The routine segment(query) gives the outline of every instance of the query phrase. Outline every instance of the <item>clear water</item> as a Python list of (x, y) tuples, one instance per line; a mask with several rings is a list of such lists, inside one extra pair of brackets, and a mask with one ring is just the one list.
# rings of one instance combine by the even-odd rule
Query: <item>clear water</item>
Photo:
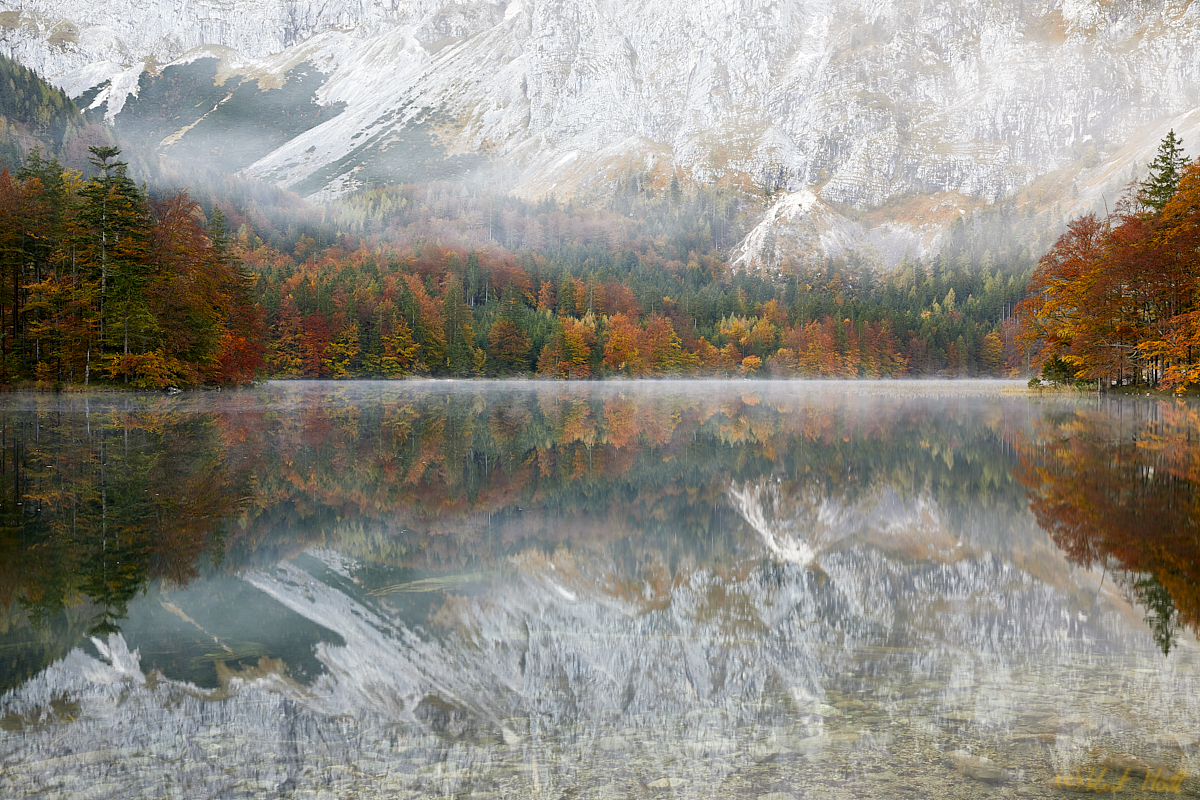
[(1200, 412), (1185, 403), (1029, 395), (1007, 383), (275, 383), (251, 390), (176, 396), (3, 396), (0, 417), (0, 797), (101, 798), (790, 798), (1054, 797), (1068, 792), (1200, 796), (1200, 491)]

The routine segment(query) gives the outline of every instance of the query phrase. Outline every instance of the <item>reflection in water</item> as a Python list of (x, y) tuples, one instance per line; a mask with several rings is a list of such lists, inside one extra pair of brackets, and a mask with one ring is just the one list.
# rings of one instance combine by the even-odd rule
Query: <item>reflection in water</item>
[(1030, 401), (987, 384), (431, 384), (273, 384), (258, 390), (157, 400), (37, 398), (3, 404), (5, 493), (0, 725), (4, 796), (359, 797), (882, 797), (931, 792), (950, 797), (1060, 793), (1063, 777), (1147, 769), (1196, 793), (1200, 668), (1195, 632), (1197, 427), (1182, 406)]
[(1196, 632), (1200, 617), (1200, 411), (1183, 404), (1158, 404), (1127, 407), (1117, 404), (1100, 408), (1065, 409), (1042, 417), (1034, 434), (1021, 440), (1019, 478), (1030, 489), (1030, 503), (1039, 523), (1071, 559), (1088, 567), (1098, 563), (1117, 571), (1145, 609), (1156, 640), (1166, 654), (1178, 640), (1178, 627), (1185, 626)]
[(0, 688), (10, 688), (62, 656), (85, 635), (102, 636), (116, 632), (131, 600), (153, 580), (183, 586), (196, 576), (203, 552), (212, 551), (218, 558), (227, 523), (249, 492), (250, 473), (232, 462), (219, 414), (191, 413), (164, 399), (97, 403), (94, 398), (63, 400), (38, 397), (25, 406), (6, 405), (0, 409), (0, 591), (7, 629), (14, 608), (23, 611), (33, 629), (6, 633), (7, 645), (0, 657)]

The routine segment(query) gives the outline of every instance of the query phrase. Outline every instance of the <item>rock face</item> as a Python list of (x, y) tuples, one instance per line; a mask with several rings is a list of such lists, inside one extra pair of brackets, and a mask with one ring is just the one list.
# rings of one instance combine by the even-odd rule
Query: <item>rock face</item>
[[(509, 3), (378, 0), (202, 2), (142, 4), (72, 0), (0, 0), (0, 48), (77, 94), (110, 79), (109, 112), (119, 108), (142, 68), (154, 69), (207, 47), (236, 71), (278, 75), (306, 59), (328, 74), (318, 101), (347, 103), (347, 112), (295, 138), (245, 170), (320, 197), (354, 188), (364, 163), (380, 155), (421, 109), (441, 109), (447, 117), (437, 134), (448, 153), (479, 152), (518, 171), (517, 191), (532, 195), (601, 190), (621, 171), (637, 171), (662, 189), (673, 173), (696, 182), (730, 180), (750, 189), (799, 193), (786, 210), (789, 221), (835, 205), (882, 206), (903, 197), (936, 196), (936, 202), (895, 209), (889, 230), (875, 233), (877, 246), (930, 246), (945, 223), (936, 210), (952, 204), (951, 212), (998, 200), (1052, 172), (1057, 177), (1027, 198), (1041, 206), (1087, 207), (1129, 180), (1133, 166), (1144, 163), (1168, 125), (1191, 132), (1198, 121), (1186, 116), (1200, 105), (1200, 7), (1182, 0), (1137, 4), (1074, 0), (1012, 4), (983, 0), (814, 0), (783, 2), (524, 0)], [(819, 247), (871, 237), (838, 219), (817, 220)]]

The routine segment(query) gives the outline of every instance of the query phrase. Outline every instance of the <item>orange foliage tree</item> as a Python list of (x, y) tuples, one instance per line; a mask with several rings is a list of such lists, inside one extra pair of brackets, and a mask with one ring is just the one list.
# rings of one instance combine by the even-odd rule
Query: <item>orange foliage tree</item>
[(636, 322), (623, 313), (617, 313), (608, 320), (604, 337), (603, 364), (614, 372), (636, 376), (644, 373), (646, 366), (640, 347), (640, 342), (643, 332)]
[(1144, 196), (1129, 196), (1108, 219), (1090, 214), (1075, 220), (1042, 259), (1033, 275), (1028, 297), (1017, 306), (1023, 343), (1034, 348), (1036, 363), (1061, 358), (1076, 378), (1177, 388), (1200, 383), (1200, 272), (1196, 268), (1200, 237), (1200, 164), (1189, 164), (1173, 179), (1155, 187), (1161, 202), (1149, 203)]

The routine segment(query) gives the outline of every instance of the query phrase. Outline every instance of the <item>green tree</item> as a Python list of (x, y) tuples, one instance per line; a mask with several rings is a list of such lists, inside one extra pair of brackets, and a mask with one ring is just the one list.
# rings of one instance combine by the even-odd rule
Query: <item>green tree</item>
[(157, 334), (157, 327), (146, 305), (145, 290), (149, 275), (147, 263), (147, 233), (151, 225), (145, 196), (127, 175), (127, 163), (118, 160), (119, 147), (89, 147), (91, 163), (100, 173), (86, 182), (80, 192), (83, 203), (81, 216), (86, 225), (83, 246), (91, 271), (99, 280), (99, 314), (101, 322), (101, 340), (108, 351), (119, 350), (121, 354), (106, 365), (113, 376), (121, 375), (127, 383), (131, 376), (128, 356), (140, 349), (145, 350), (146, 341)]
[(452, 274), (447, 278), (442, 307), (442, 319), (444, 328), (446, 347), (445, 371), (450, 375), (461, 376), (471, 375), (475, 368), (475, 347), (471, 313), (464, 300), (463, 287), (457, 275)]
[(1182, 142), (1171, 129), (1163, 140), (1156, 156), (1149, 166), (1150, 174), (1148, 178), (1139, 184), (1138, 200), (1158, 213), (1164, 208), (1176, 191), (1183, 171), (1189, 162), (1182, 149)]

